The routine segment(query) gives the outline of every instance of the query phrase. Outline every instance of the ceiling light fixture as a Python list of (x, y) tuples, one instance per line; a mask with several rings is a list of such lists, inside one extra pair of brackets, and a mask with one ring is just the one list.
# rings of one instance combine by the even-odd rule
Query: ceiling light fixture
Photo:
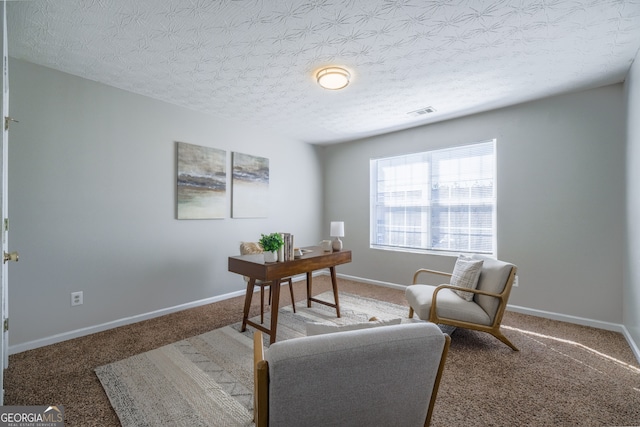
[(322, 69), (316, 73), (317, 83), (322, 87), (329, 90), (337, 90), (341, 89), (345, 87), (349, 84), (351, 75), (348, 71), (342, 68), (338, 67), (329, 67)]

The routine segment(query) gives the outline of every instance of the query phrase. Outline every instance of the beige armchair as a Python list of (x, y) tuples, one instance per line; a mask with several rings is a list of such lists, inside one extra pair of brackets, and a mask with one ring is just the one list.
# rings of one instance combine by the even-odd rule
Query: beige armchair
[(254, 333), (254, 419), (257, 427), (274, 426), (282, 427), (293, 426), (429, 426), (451, 338), (434, 325), (424, 322), (418, 322), (309, 336), (277, 342), (271, 345), (265, 354), (261, 332)]
[[(517, 352), (517, 347), (504, 336), (500, 329), (502, 319), (517, 271), (517, 267), (513, 264), (486, 257), (475, 255), (471, 258), (483, 261), (476, 289), (457, 287), (450, 284), (444, 284), (437, 286), (420, 284), (418, 280), (421, 274), (433, 274), (451, 278), (452, 274), (444, 272), (425, 269), (420, 269), (415, 272), (413, 279), (413, 284), (406, 288), (405, 294), (410, 307), (409, 317), (413, 318), (414, 312), (422, 319), (430, 322), (486, 332), (494, 336)], [(469, 301), (458, 294), (463, 291), (472, 293)]]

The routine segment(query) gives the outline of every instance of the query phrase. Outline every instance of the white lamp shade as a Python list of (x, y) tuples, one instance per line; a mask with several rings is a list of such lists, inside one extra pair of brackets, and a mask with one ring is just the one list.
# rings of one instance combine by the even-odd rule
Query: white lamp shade
[(330, 236), (335, 237), (343, 237), (344, 235), (344, 222), (342, 221), (333, 221), (331, 222), (330, 231)]

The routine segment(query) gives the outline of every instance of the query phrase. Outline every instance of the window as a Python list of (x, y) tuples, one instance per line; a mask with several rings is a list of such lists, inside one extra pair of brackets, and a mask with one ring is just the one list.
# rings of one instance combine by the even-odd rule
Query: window
[(443, 251), (495, 254), (495, 207), (496, 203), (495, 174), (495, 140), (464, 146), (387, 158), (372, 159), (370, 163), (371, 179), (371, 247), (376, 248)]

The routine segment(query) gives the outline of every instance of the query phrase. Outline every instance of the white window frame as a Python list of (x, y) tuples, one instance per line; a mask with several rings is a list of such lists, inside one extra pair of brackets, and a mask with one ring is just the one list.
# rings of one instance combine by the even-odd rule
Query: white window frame
[[(422, 152), (382, 158), (370, 159), (370, 248), (396, 251), (444, 254), (479, 253), (495, 257), (497, 253), (497, 192), (496, 167), (497, 159), (496, 138), (469, 144)], [(468, 181), (455, 181), (447, 194), (453, 191), (458, 192), (463, 188), (469, 188), (469, 210), (460, 214), (460, 218), (466, 218), (469, 222), (467, 229), (460, 227), (456, 228), (451, 225), (455, 221), (448, 218), (446, 225), (438, 227), (431, 223), (433, 209), (437, 206), (444, 210), (445, 216), (452, 217), (451, 209), (447, 209), (443, 198), (431, 200), (432, 194), (436, 193), (440, 187), (434, 187), (432, 177), (439, 176), (441, 181), (444, 175), (435, 175), (432, 171), (432, 159), (461, 150), (472, 150), (475, 148), (491, 150), (490, 164), (484, 163), (482, 169), (483, 178), (470, 185)], [(439, 235), (458, 236), (458, 241), (465, 241), (463, 230), (469, 234), (467, 246), (445, 247), (446, 241), (456, 240), (449, 238), (434, 243), (434, 239)], [(387, 191), (379, 191), (379, 182), (378, 171), (386, 163), (388, 174), (396, 177), (387, 180), (392, 184)], [(471, 224), (473, 210), (479, 210), (481, 228)], [(482, 194), (482, 198), (473, 198), (471, 186), (477, 189), (478, 194)], [(399, 215), (405, 217), (398, 223), (387, 219)], [(460, 164), (469, 157), (454, 158)], [(458, 202), (448, 206), (464, 206)], [(384, 216), (379, 225), (377, 216)], [(415, 219), (415, 225), (411, 225), (411, 218)], [(490, 195), (486, 194), (487, 189), (491, 191)], [(489, 220), (489, 226), (483, 226)], [(440, 233), (433, 232), (439, 229)]]

